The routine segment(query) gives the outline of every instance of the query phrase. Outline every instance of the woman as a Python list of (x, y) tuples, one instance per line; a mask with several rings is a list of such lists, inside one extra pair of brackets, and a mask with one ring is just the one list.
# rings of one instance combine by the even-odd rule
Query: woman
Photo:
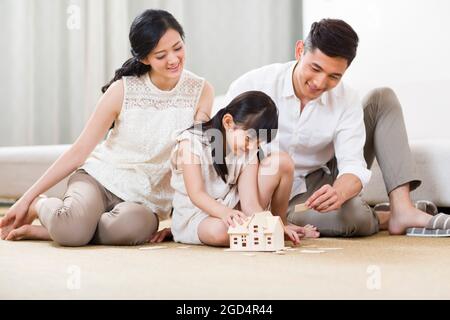
[[(52, 240), (64, 246), (82, 246), (89, 243), (109, 245), (134, 245), (146, 242), (158, 229), (158, 221), (169, 216), (173, 191), (170, 185), (170, 152), (175, 144), (174, 132), (192, 125), (196, 121), (208, 121), (214, 97), (213, 88), (203, 79), (184, 69), (185, 57), (183, 28), (170, 13), (160, 10), (147, 10), (137, 17), (132, 24), (129, 36), (133, 58), (127, 61), (116, 71), (115, 76), (102, 90), (104, 92), (85, 128), (78, 139), (10, 209), (0, 223), (2, 239), (11, 240), (33, 239)], [(39, 195), (72, 173), (63, 199), (47, 198)], [(43, 226), (30, 225), (37, 216)], [(107, 138), (102, 144), (95, 148), (106, 134)]]

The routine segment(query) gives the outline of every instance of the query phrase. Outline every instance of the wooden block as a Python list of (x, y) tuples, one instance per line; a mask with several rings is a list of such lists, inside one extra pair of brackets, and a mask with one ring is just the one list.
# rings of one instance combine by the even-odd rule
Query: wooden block
[(306, 203), (302, 203), (295, 206), (295, 212), (303, 212), (309, 210), (309, 208), (304, 204)]

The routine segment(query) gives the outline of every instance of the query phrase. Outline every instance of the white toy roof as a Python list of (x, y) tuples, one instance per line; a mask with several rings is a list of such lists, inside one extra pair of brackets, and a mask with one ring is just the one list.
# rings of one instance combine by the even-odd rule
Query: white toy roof
[(251, 225), (257, 225), (262, 227), (265, 233), (273, 233), (278, 222), (282, 224), (281, 218), (278, 216), (273, 216), (270, 211), (265, 211), (263, 212), (256, 213), (251, 216), (241, 225), (237, 224), (234, 228), (230, 226), (228, 230), (228, 234), (247, 234), (250, 232), (249, 227)]

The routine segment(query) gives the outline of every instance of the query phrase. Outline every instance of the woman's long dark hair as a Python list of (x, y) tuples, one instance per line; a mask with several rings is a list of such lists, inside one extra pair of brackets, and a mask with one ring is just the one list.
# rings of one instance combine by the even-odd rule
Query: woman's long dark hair
[(169, 29), (173, 29), (179, 33), (182, 39), (184, 39), (184, 33), (183, 29), (176, 19), (168, 12), (163, 10), (155, 10), (151, 9), (145, 11), (134, 19), (130, 29), (129, 38), (131, 46), (131, 50), (132, 58), (126, 61), (120, 69), (116, 70), (114, 78), (104, 86), (102, 87), (102, 91), (104, 94), (111, 84), (125, 76), (140, 76), (150, 71), (151, 67), (140, 62), (142, 60), (146, 58), (149, 54), (157, 45), (161, 38)]
[[(227, 164), (225, 160), (226, 152), (224, 151), (226, 147), (225, 129), (222, 122), (223, 118), (226, 114), (230, 114), (233, 118), (234, 123), (239, 127), (245, 130), (254, 130), (256, 137), (259, 141), (264, 140), (268, 143), (276, 136), (271, 134), (278, 129), (278, 110), (273, 100), (266, 94), (260, 91), (249, 91), (241, 94), (232, 100), (226, 107), (222, 109), (212, 118), (208, 121), (200, 125), (195, 125), (188, 129), (194, 132), (200, 129), (202, 133), (207, 135), (209, 143), (216, 143), (212, 150), (213, 165), (217, 173), (225, 183), (228, 172)], [(215, 132), (216, 134), (208, 134), (208, 132)], [(220, 137), (217, 137), (217, 133), (220, 133)]]

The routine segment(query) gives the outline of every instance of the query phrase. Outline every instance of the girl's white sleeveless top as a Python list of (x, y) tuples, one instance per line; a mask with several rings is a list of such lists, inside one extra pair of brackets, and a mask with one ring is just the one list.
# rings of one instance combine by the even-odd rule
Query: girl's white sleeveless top
[(238, 180), (240, 175), (248, 164), (255, 160), (257, 156), (257, 149), (254, 150), (247, 154), (243, 154), (239, 156), (231, 153), (224, 158), (227, 165), (228, 173), (224, 182), (213, 167), (212, 147), (206, 135), (195, 133), (190, 130), (184, 130), (177, 138), (177, 144), (173, 150), (171, 158), (172, 170), (171, 184), (175, 191), (173, 203), (173, 213), (171, 226), (175, 241), (187, 243), (201, 243), (198, 238), (197, 229), (201, 220), (209, 215), (193, 204), (189, 196), (184, 182), (183, 171), (181, 168), (177, 168), (177, 160), (180, 141), (190, 140), (191, 152), (199, 158), (201, 166), (201, 173), (206, 193), (215, 200), (230, 208), (235, 208), (239, 201), (238, 184)]
[(184, 70), (176, 87), (169, 91), (164, 91), (157, 88), (151, 81), (148, 73), (140, 77), (131, 76), (123, 77), (124, 91), (124, 99), (121, 112), (115, 122), (114, 128), (109, 132), (105, 141), (98, 145), (81, 168), (97, 180), (108, 190), (125, 201), (143, 204), (155, 213), (162, 219), (168, 218), (170, 214), (173, 195), (174, 191), (170, 185), (171, 171), (170, 159), (171, 151), (176, 142), (176, 133), (193, 125), (194, 119), (194, 112), (201, 94), (205, 80), (188, 71)]

